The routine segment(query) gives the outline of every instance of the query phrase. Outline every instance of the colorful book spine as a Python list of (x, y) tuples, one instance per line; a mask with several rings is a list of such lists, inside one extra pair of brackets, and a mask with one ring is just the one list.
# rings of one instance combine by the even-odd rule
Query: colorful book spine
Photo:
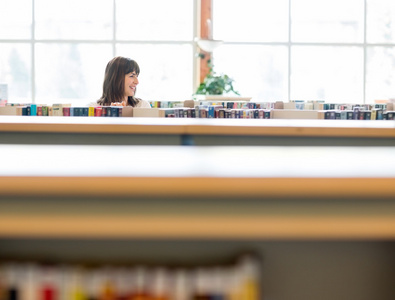
[(43, 106), (37, 106), (37, 116), (43, 116), (42, 107)]
[(42, 106), (42, 116), (48, 116), (48, 106), (44, 106), (46, 105)]
[[(211, 299), (220, 300), (231, 299), (254, 300), (260, 299), (260, 276), (261, 261), (253, 256), (242, 256), (231, 264), (211, 266), (199, 265), (185, 267), (179, 266), (175, 268), (151, 265), (149, 267), (139, 265), (109, 266), (53, 265), (43, 265), (35, 263), (8, 263), (2, 262), (0, 266), (1, 284), (1, 299), (14, 300), (25, 299), (48, 300), (69, 299), (73, 300), (92, 299), (112, 300), (116, 299), (151, 300)], [(228, 298), (231, 294), (240, 296)]]
[(63, 110), (63, 116), (70, 116), (70, 107), (64, 107), (62, 108)]
[(88, 117), (89, 115), (89, 107), (82, 107), (82, 116), (84, 116)]
[(111, 109), (111, 117), (118, 117), (119, 115), (119, 108), (116, 106), (112, 106)]
[(37, 105), (35, 104), (31, 104), (30, 106), (31, 108), (30, 115), (33, 116), (37, 116)]
[(94, 110), (95, 117), (101, 117), (102, 115), (102, 107), (95, 107)]

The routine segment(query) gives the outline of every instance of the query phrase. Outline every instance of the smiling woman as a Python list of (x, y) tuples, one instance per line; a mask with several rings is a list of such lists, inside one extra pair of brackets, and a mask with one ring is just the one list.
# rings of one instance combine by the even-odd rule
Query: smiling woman
[(106, 67), (103, 85), (103, 92), (101, 97), (97, 102), (98, 104), (103, 105), (134, 106), (132, 107), (151, 107), (149, 102), (135, 97), (137, 86), (139, 82), (138, 78), (140, 71), (139, 65), (132, 59), (120, 56), (118, 56), (109, 61)]

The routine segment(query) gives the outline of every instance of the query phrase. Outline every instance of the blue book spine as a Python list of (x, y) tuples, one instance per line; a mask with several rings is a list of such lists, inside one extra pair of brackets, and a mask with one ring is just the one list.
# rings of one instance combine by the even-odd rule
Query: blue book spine
[(209, 106), (208, 109), (208, 113), (207, 117), (210, 118), (214, 118), (214, 106)]
[(111, 117), (112, 115), (112, 111), (111, 107), (107, 107), (106, 115), (107, 117)]
[(30, 106), (31, 108), (31, 112), (30, 110), (31, 116), (36, 116), (37, 114), (37, 105), (35, 104), (31, 104)]
[(112, 108), (111, 106), (111, 116), (114, 117), (118, 117), (119, 115), (119, 111), (117, 106), (113, 106)]

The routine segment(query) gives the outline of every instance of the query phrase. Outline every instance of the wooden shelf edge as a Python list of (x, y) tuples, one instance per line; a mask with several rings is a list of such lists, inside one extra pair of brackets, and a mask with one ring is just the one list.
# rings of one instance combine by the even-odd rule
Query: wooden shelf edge
[(364, 198), (394, 198), (395, 192), (394, 178), (286, 178), (260, 178), (190, 177), (60, 177), (17, 176), (13, 177), (0, 177), (0, 196), (74, 196), (87, 197), (91, 196), (132, 197), (239, 197), (257, 197), (261, 198), (276, 197), (316, 197), (323, 198), (327, 197)]
[(184, 126), (171, 125), (160, 124), (162, 125), (148, 124), (83, 124), (38, 124), (33, 123), (29, 124), (0, 124), (0, 132), (47, 133), (91, 133), (104, 134), (108, 133), (115, 134), (184, 134), (186, 130), (185, 130)]
[(230, 125), (226, 126), (190, 125), (186, 127), (187, 134), (196, 135), (226, 135), (233, 136), (237, 135), (254, 136), (275, 136), (308, 137), (339, 137), (362, 138), (395, 138), (395, 128), (353, 128), (341, 127), (337, 128), (327, 127), (312, 127), (290, 126), (252, 126), (239, 124), (232, 126)]
[(335, 127), (332, 122), (330, 126), (321, 122), (317, 124), (315, 120), (307, 120), (295, 123), (290, 120), (284, 120), (284, 122), (276, 122), (281, 119), (262, 120), (250, 119), (252, 120), (230, 119), (194, 119), (136, 118), (116, 120), (111, 119), (101, 123), (96, 119), (82, 119), (78, 121), (73, 120), (68, 123), (66, 117), (60, 121), (45, 118), (43, 119), (34, 119), (31, 123), (19, 121), (24, 119), (17, 118), (13, 121), (6, 121), (0, 122), (0, 132), (51, 133), (91, 133), (104, 134), (108, 133), (121, 134), (162, 134), (219, 135), (232, 136), (236, 135), (257, 136), (326, 137), (383, 138), (395, 138), (395, 127), (390, 127), (383, 123), (376, 123), (370, 126), (362, 125), (358, 126), (345, 124), (341, 123)]
[(42, 237), (73, 238), (177, 238), (181, 239), (198, 238), (233, 239), (382, 239), (395, 240), (395, 221), (394, 217), (348, 216), (267, 216), (263, 217), (255, 216), (168, 216), (155, 215), (135, 216), (67, 216), (61, 215), (51, 216), (43, 215), (37, 216), (19, 215), (2, 216), (0, 220), (0, 237), (28, 237), (37, 238)]

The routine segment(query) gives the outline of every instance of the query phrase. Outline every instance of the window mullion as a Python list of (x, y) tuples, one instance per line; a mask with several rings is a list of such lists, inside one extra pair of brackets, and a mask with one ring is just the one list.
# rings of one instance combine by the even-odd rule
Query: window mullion
[(32, 96), (31, 94), (32, 103), (35, 103), (35, 83), (36, 79), (35, 76), (36, 72), (35, 67), (35, 0), (32, 0), (31, 4), (32, 6), (32, 15), (31, 34), (31, 38), (30, 42), (31, 46), (31, 90)]
[[(200, 38), (209, 38), (208, 26), (207, 25), (207, 20), (212, 20), (212, 0), (201, 0), (200, 11), (201, 9), (200, 16)], [(204, 58), (200, 58), (200, 83), (204, 81), (205, 76), (209, 73), (208, 60), (212, 59), (211, 58), (211, 53), (205, 52), (204, 53)]]

